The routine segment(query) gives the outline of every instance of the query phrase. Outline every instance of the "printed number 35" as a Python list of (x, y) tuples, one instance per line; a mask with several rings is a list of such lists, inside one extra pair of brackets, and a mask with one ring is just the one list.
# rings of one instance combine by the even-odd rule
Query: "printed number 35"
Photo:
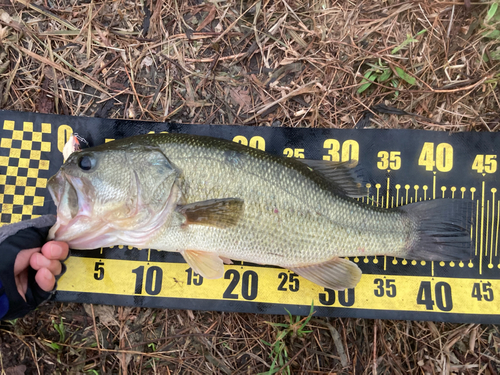
[(382, 170), (389, 169), (395, 170), (399, 170), (401, 166), (401, 156), (400, 158), (401, 152), (399, 151), (380, 151), (377, 156), (381, 159), (377, 162), (377, 167)]

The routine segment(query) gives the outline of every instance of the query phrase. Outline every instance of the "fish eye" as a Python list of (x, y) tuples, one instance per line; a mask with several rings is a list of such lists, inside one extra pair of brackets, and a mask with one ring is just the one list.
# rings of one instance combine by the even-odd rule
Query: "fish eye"
[(84, 155), (79, 158), (77, 163), (78, 163), (79, 168), (83, 170), (84, 171), (88, 171), (92, 169), (95, 165), (95, 159), (87, 155)]

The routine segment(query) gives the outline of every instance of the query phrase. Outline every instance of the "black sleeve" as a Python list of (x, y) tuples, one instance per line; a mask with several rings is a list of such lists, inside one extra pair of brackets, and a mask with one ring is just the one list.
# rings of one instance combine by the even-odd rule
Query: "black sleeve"
[(20, 317), (35, 309), (38, 305), (52, 297), (53, 292), (45, 292), (38, 286), (35, 280), (36, 271), (30, 267), (28, 270), (28, 288), (26, 294), (26, 302), (18, 292), (14, 275), (14, 265), (17, 255), (21, 250), (41, 247), (45, 244), (50, 227), (55, 223), (55, 216), (51, 215), (47, 215), (36, 219), (21, 222), (4, 226), (0, 228), (0, 281), (3, 287), (3, 290), (8, 300), (8, 311), (1, 319), (12, 319)]

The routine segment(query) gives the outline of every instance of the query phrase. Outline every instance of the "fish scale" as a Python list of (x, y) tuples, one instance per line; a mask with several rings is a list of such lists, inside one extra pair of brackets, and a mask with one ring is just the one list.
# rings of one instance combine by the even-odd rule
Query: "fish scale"
[(191, 142), (185, 144), (168, 142), (169, 136), (159, 136), (157, 144), (169, 158), (170, 162), (183, 172), (181, 190), (187, 203), (216, 198), (242, 198), (245, 202), (245, 211), (237, 226), (225, 229), (197, 226), (186, 228), (165, 228), (150, 244), (154, 249), (170, 244), (169, 250), (189, 249), (216, 252), (225, 257), (265, 264), (277, 264), (282, 266), (323, 262), (336, 256), (374, 255), (383, 253), (396, 256), (402, 254), (409, 229), (405, 228), (401, 213), (386, 211), (381, 212), (345, 199), (337, 198), (331, 190), (326, 190), (316, 182), (304, 176), (300, 162), (276, 163), (276, 159), (249, 148), (230, 155), (210, 145), (202, 145)]

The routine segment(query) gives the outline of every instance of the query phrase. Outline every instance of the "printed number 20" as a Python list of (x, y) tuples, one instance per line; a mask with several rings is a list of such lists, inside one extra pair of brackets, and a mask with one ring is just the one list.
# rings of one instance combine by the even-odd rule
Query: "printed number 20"
[(255, 136), (251, 138), (250, 137), (250, 141), (244, 136), (238, 135), (233, 138), (233, 142), (240, 143), (240, 144), (265, 151), (265, 148), (266, 144), (264, 139), (260, 136)]
[[(246, 300), (253, 300), (257, 297), (258, 291), (258, 275), (255, 271), (249, 270), (244, 272), (241, 278), (242, 279), (241, 288), (241, 293), (242, 297)], [(233, 269), (228, 269), (224, 275), (224, 279), (231, 280), (227, 288), (223, 294), (223, 298), (230, 299), (238, 299), (239, 295), (237, 293), (233, 293), (235, 289), (238, 285), (240, 281), (240, 274), (237, 270)]]

